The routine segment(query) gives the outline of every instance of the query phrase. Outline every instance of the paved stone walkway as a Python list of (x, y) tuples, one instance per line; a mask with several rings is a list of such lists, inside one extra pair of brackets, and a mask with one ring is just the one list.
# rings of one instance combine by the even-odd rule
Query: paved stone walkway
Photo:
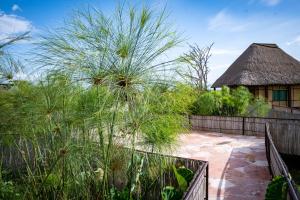
[(265, 190), (270, 178), (268, 169), (268, 165), (265, 154), (264, 138), (260, 137), (235, 135), (207, 132), (193, 132), (181, 135), (178, 143), (179, 147), (176, 151), (175, 155), (178, 156), (209, 161), (209, 200), (264, 200)]

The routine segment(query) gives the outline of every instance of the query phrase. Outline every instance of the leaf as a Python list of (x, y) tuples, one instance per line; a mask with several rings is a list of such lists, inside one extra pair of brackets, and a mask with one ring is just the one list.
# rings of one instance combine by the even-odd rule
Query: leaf
[(286, 199), (286, 187), (285, 185), (286, 181), (284, 177), (282, 176), (277, 176), (273, 178), (273, 179), (268, 185), (266, 192), (265, 197), (266, 200), (281, 200)]
[(186, 183), (190, 183), (193, 178), (194, 174), (194, 173), (193, 171), (189, 169), (184, 167), (183, 165), (182, 168), (181, 166), (178, 170), (177, 168), (177, 172), (183, 177), (184, 177), (184, 179), (188, 182)]
[(182, 191), (185, 191), (186, 190), (188, 185), (187, 182), (183, 176), (179, 174), (175, 166), (173, 164), (172, 168), (173, 166), (173, 170), (179, 186)]
[(182, 199), (183, 192), (177, 190), (172, 186), (165, 186), (162, 191), (161, 193), (162, 197), (162, 200), (178, 200)]
[(162, 200), (171, 200), (175, 193), (175, 188), (172, 186), (165, 186), (163, 189), (162, 194), (161, 192), (162, 198)]

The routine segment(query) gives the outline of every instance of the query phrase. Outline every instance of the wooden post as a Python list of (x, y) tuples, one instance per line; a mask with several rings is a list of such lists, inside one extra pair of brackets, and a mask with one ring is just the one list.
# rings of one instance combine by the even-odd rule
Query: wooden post
[(265, 93), (265, 99), (268, 104), (268, 86), (266, 86), (264, 87)]
[(292, 108), (290, 107), (292, 107), (291, 102), (292, 95), (291, 94), (291, 86), (288, 86), (288, 107)]
[(208, 194), (209, 180), (209, 164), (207, 161), (206, 172), (206, 198), (204, 199), (208, 200), (209, 198), (208, 199), (209, 192)]
[(242, 135), (245, 135), (245, 118), (243, 116), (242, 120), (243, 118), (242, 123)]

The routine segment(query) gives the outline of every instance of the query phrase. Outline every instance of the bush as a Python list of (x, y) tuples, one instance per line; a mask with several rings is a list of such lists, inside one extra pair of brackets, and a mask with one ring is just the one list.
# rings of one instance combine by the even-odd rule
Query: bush
[(257, 116), (262, 117), (267, 116), (271, 108), (270, 105), (267, 104), (264, 99), (254, 99), (252, 103), (251, 102), (251, 106), (250, 104), (248, 108), (248, 114), (246, 115), (251, 116)]
[(207, 91), (200, 94), (192, 105), (191, 108), (191, 113), (197, 115), (209, 115), (232, 116), (250, 116), (248, 115), (257, 116), (265, 116), (268, 112), (269, 108), (268, 104), (264, 102), (264, 100), (259, 99), (255, 99), (251, 93), (249, 92), (247, 88), (241, 86), (236, 89), (231, 90), (227, 87), (222, 87), (221, 91)]
[(282, 176), (277, 176), (272, 179), (272, 180), (268, 185), (265, 196), (265, 200), (285, 200), (287, 195), (287, 183), (284, 177)]
[(185, 115), (185, 114), (189, 114), (191, 105), (193, 104), (196, 99), (197, 95), (197, 93), (195, 89), (189, 85), (180, 83), (177, 83), (174, 88), (171, 88), (166, 94), (168, 101), (171, 101), (173, 105), (174, 112), (179, 113)]
[(221, 101), (220, 96), (217, 92), (213, 91), (214, 92), (205, 92), (199, 96), (193, 104), (191, 108), (191, 112), (192, 114), (201, 115), (213, 115), (217, 113), (221, 106), (220, 107)]

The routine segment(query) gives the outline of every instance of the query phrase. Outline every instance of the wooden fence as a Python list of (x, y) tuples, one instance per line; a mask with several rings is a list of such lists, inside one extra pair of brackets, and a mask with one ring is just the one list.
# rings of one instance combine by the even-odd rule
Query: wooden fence
[(300, 119), (287, 119), (269, 118), (247, 117), (234, 117), (212, 116), (190, 116), (189, 119), (193, 130), (210, 131), (226, 133), (239, 135), (258, 136), (265, 136), (265, 124), (268, 123), (270, 124), (270, 131), (272, 135), (274, 143), (280, 153), (283, 153), (293, 155), (300, 155)]
[(286, 165), (282, 159), (276, 148), (271, 135), (269, 123), (266, 124), (265, 133), (265, 137), (266, 155), (269, 165), (270, 172), (272, 176), (272, 177), (279, 176), (283, 176), (285, 179), (287, 183), (287, 195), (286, 199), (296, 200), (300, 200), (300, 195), (296, 185), (293, 180), (290, 174)]

